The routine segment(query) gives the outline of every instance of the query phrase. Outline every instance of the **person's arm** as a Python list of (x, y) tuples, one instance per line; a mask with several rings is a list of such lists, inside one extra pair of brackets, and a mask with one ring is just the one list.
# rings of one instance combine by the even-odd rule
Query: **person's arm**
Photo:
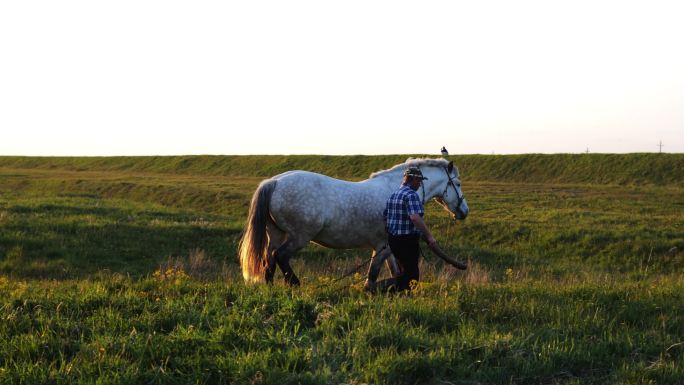
[(411, 220), (414, 224), (421, 232), (424, 239), (432, 251), (446, 262), (450, 264), (459, 269), (463, 270), (467, 269), (467, 265), (456, 260), (455, 260), (444, 253), (438, 245), (436, 241), (427, 227), (423, 219), (420, 215), (416, 213), (409, 216)]
[(419, 213), (409, 214), (409, 217), (418, 230), (420, 231), (424, 239), (428, 245), (436, 244), (436, 241), (425, 223), (422, 217)]

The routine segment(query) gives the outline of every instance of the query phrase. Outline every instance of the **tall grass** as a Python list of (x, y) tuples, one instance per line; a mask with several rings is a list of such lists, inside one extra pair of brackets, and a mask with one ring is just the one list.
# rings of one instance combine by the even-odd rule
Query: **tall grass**
[(411, 296), (367, 297), (359, 290), (303, 287), (295, 291), (280, 285), (250, 287), (230, 282), (202, 282), (178, 273), (174, 279), (157, 275), (137, 281), (118, 275), (97, 275), (85, 281), (1, 281), (3, 322), (0, 326), (0, 382), (9, 384), (30, 383), (192, 383), (366, 383), (391, 384), (440, 383), (643, 383), (678, 384), (681, 380), (684, 356), (680, 343), (684, 330), (682, 281), (666, 281), (649, 284), (613, 282), (550, 286), (545, 283), (501, 283), (477, 286), (454, 281), (445, 285), (423, 284)]
[[(251, 194), (262, 178), (288, 168), (303, 168), (351, 178), (365, 178), (369, 173), (403, 161), (405, 156), (354, 157), (0, 158), (0, 384), (147, 383), (466, 384), (680, 384), (684, 374), (684, 198), (680, 155), (590, 155), (586, 173), (578, 177), (583, 155), (500, 157), (481, 156), (455, 157), (464, 175), (463, 188), (472, 211), (467, 221), (454, 223), (438, 205), (428, 204), (427, 222), (447, 252), (470, 263), (467, 272), (455, 271), (427, 252), (421, 264), (422, 282), (410, 296), (368, 296), (362, 291), (363, 271), (337, 282), (336, 278), (363, 262), (371, 252), (359, 250), (330, 250), (311, 244), (292, 263), (304, 285), (292, 290), (278, 280), (274, 286), (244, 286), (237, 264), (236, 249)], [(659, 169), (659, 158), (671, 169)], [(641, 176), (641, 168), (653, 171)]]

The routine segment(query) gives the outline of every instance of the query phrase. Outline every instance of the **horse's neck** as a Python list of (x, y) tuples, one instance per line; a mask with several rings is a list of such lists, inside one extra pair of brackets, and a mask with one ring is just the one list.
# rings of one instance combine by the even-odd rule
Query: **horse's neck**
[[(421, 198), (424, 198), (425, 203), (436, 196), (441, 196), (443, 191), (442, 187), (446, 182), (443, 181), (444, 177), (437, 168), (427, 168), (423, 170), (428, 179), (428, 183), (420, 187), (417, 192)], [(395, 171), (364, 181), (371, 184), (377, 189), (383, 189), (389, 191), (395, 191), (401, 184), (403, 177), (402, 171)]]
[(375, 190), (388, 191), (392, 191), (396, 189), (401, 185), (402, 177), (401, 172), (392, 172), (386, 174), (380, 175), (370, 179), (364, 181)]
[(424, 172), (425, 176), (429, 178), (428, 183), (424, 183), (422, 188), (424, 188), (425, 194), (425, 202), (437, 196), (441, 196), (443, 192), (443, 188), (445, 184), (444, 178), (446, 174), (443, 171), (436, 168), (425, 169)]

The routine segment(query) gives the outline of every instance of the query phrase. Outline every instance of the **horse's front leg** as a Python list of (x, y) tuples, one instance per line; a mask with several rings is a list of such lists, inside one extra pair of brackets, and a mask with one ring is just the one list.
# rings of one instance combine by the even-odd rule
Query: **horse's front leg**
[(387, 267), (390, 272), (391, 277), (395, 278), (399, 276), (401, 273), (401, 269), (398, 264), (394, 256), (391, 252), (385, 260), (386, 264)]
[[(388, 257), (392, 255), (390, 249), (388, 245), (384, 245), (380, 250), (374, 250), (371, 260), (367, 275), (367, 278), (364, 285), (364, 289), (369, 292), (374, 293), (376, 288), (376, 282), (380, 272), (383, 263)], [(391, 260), (394, 260), (393, 256), (392, 256)]]

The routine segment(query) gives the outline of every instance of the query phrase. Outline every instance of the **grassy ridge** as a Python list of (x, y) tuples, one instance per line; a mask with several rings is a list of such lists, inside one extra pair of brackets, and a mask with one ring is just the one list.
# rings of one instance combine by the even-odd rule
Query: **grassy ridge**
[[(275, 155), (271, 156), (196, 156), (148, 157), (0, 157), (0, 167), (52, 169), (79, 171), (104, 171), (158, 173), (216, 176), (252, 176), (268, 177), (288, 170), (303, 169), (341, 178), (364, 179), (371, 173), (405, 161), (408, 155), (364, 156)], [(635, 154), (554, 154), (550, 155), (536, 154), (514, 155), (457, 155), (449, 157), (459, 166), (465, 180), (511, 182), (613, 184), (643, 184), (684, 186), (684, 154), (669, 154), (639, 153)]]

